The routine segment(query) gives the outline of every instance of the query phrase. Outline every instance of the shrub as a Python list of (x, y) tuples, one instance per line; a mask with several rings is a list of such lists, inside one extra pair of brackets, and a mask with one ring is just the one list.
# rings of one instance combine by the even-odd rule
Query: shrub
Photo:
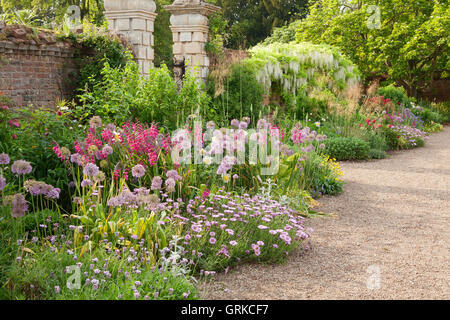
[(110, 120), (121, 123), (129, 119), (136, 119), (147, 123), (156, 122), (173, 130), (183, 123), (188, 116), (195, 113), (203, 114), (209, 101), (207, 96), (199, 87), (196, 78), (188, 72), (185, 76), (182, 89), (178, 92), (177, 86), (165, 64), (160, 68), (151, 68), (147, 76), (141, 75), (138, 64), (132, 60), (130, 53), (124, 68), (114, 68), (106, 61), (102, 70), (103, 80), (95, 85), (92, 91), (88, 89), (80, 96), (83, 106), (79, 106), (73, 111), (76, 116), (85, 120), (97, 115), (106, 120)]
[(211, 105), (214, 110), (214, 113), (221, 117), (220, 120), (227, 124), (233, 119), (237, 118), (248, 117), (252, 119), (258, 119), (260, 107), (264, 101), (263, 97), (264, 91), (262, 85), (258, 83), (254, 70), (247, 65), (238, 63), (232, 66), (227, 76), (222, 79), (218, 79), (219, 75), (209, 77), (209, 80), (207, 85), (208, 93), (212, 97)]
[(309, 97), (304, 91), (300, 91), (296, 98), (296, 102), (295, 115), (296, 119), (316, 118), (326, 113), (327, 109), (327, 105), (326, 101), (318, 99), (313, 97)]
[(93, 90), (95, 84), (102, 81), (103, 79), (102, 71), (104, 63), (107, 62), (113, 68), (123, 68), (126, 63), (126, 58), (125, 49), (119, 38), (112, 36), (106, 32), (102, 32), (93, 26), (85, 24), (81, 35), (74, 36), (72, 40), (81, 46), (78, 58), (80, 61), (81, 66), (77, 86), (77, 92), (79, 93), (85, 90), (86, 86), (91, 90)]
[(429, 124), (433, 122), (436, 123), (444, 123), (446, 119), (444, 115), (439, 112), (427, 107), (421, 107), (421, 106), (414, 103), (412, 103), (412, 107), (411, 109), (414, 114), (415, 115), (421, 118), (425, 124)]
[(427, 138), (426, 133), (416, 128), (412, 128), (408, 126), (398, 125), (394, 125), (396, 126), (391, 126), (384, 129), (390, 149), (394, 150), (409, 149), (424, 146), (424, 140)]
[(387, 157), (387, 155), (385, 151), (378, 149), (370, 149), (368, 155), (369, 158), (372, 159), (383, 159)]
[(385, 87), (380, 87), (377, 92), (379, 96), (380, 95), (383, 96), (388, 99), (392, 100), (396, 105), (402, 104), (404, 107), (409, 108), (411, 107), (411, 102), (407, 95), (406, 90), (402, 87), (396, 87), (392, 84)]
[(324, 153), (330, 155), (330, 157), (336, 158), (338, 160), (363, 160), (368, 158), (370, 149), (370, 145), (366, 142), (361, 139), (357, 138), (347, 138), (340, 137), (328, 139), (325, 143)]
[[(65, 167), (54, 155), (52, 149), (55, 144), (65, 146), (69, 146), (73, 141), (77, 139), (80, 133), (80, 129), (76, 120), (72, 120), (60, 112), (40, 109), (21, 108), (21, 109), (7, 115), (8, 125), (5, 118), (5, 129), (1, 131), (0, 135), (4, 134), (7, 138), (0, 145), (0, 153), (4, 152), (9, 154), (12, 161), (24, 158), (32, 164), (33, 171), (31, 176), (35, 179), (54, 186), (62, 190), (60, 197), (64, 204), (70, 206), (70, 196), (68, 188), (69, 178), (68, 173)], [(2, 113), (0, 109), (0, 118)]]

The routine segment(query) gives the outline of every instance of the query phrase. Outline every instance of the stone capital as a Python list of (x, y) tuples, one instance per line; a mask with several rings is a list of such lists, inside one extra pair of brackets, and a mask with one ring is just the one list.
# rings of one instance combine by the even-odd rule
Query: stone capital
[(107, 12), (124, 11), (135, 11), (156, 12), (156, 3), (152, 0), (104, 0), (104, 7)]
[(200, 14), (207, 17), (212, 14), (221, 10), (221, 8), (217, 6), (199, 1), (191, 1), (179, 2), (175, 1), (172, 5), (167, 5), (163, 7), (173, 15), (183, 15)]

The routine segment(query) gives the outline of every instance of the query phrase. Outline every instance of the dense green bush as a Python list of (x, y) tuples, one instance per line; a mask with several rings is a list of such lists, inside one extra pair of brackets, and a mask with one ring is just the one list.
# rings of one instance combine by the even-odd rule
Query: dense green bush
[(362, 139), (356, 138), (346, 138), (341, 137), (337, 138), (333, 138), (329, 139), (325, 142), (325, 146), (324, 153), (328, 154), (329, 156), (337, 159), (338, 160), (363, 160), (369, 157), (370, 146), (368, 142), (363, 141)]
[[(254, 119), (258, 119), (260, 107), (262, 104), (264, 91), (262, 85), (257, 81), (254, 69), (245, 64), (238, 63), (232, 66), (230, 72), (225, 78), (221, 80), (214, 76), (210, 76), (207, 86), (208, 94), (213, 97), (211, 105), (217, 115), (222, 116), (221, 120), (228, 124), (228, 120), (235, 119), (240, 119), (245, 116)], [(221, 81), (220, 85), (217, 81)]]
[(307, 95), (305, 91), (300, 91), (296, 98), (295, 115), (296, 119), (304, 119), (307, 117), (312, 118), (316, 118), (326, 113), (327, 109), (327, 105), (326, 101), (315, 98), (312, 98)]
[[(71, 180), (64, 164), (54, 155), (53, 148), (56, 144), (62, 146), (70, 146), (74, 140), (78, 139), (81, 129), (77, 120), (73, 120), (59, 112), (37, 109), (22, 108), (10, 113), (3, 123), (10, 120), (17, 125), (7, 125), (1, 130), (0, 135), (4, 135), (10, 140), (5, 140), (0, 143), (0, 153), (4, 152), (10, 155), (12, 161), (24, 159), (30, 162), (33, 169), (32, 175), (34, 179), (48, 183), (62, 190), (61, 197), (65, 209), (71, 208), (71, 200), (68, 188), (68, 184)], [(12, 179), (12, 175), (8, 170), (7, 175)], [(0, 117), (2, 112), (0, 109)]]
[(404, 107), (409, 108), (411, 105), (411, 103), (404, 88), (400, 87), (395, 87), (395, 86), (391, 84), (391, 85), (385, 87), (381, 87), (378, 89), (377, 94), (391, 100), (396, 104), (400, 103), (401, 105), (402, 103)]
[(370, 149), (368, 155), (369, 158), (372, 159), (383, 159), (387, 157), (387, 155), (385, 151), (378, 149)]
[(418, 116), (423, 120), (425, 124), (429, 124), (433, 122), (436, 123), (443, 123), (447, 120), (446, 119), (445, 115), (442, 114), (437, 111), (431, 109), (427, 107), (416, 107), (418, 108), (413, 108), (412, 111), (414, 115)]
[(122, 68), (126, 62), (125, 48), (117, 37), (113, 37), (106, 33), (99, 32), (98, 30), (91, 29), (89, 30), (84, 30), (83, 34), (75, 38), (75, 41), (81, 45), (81, 49), (77, 52), (80, 54), (76, 57), (80, 60), (81, 66), (77, 85), (78, 91), (83, 91), (87, 85), (91, 91), (95, 84), (102, 81), (102, 71), (104, 63), (107, 62), (113, 68)]

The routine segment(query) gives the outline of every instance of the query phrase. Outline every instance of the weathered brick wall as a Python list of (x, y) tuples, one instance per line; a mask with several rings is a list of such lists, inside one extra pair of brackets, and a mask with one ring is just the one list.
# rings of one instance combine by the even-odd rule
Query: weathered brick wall
[(70, 42), (58, 41), (55, 35), (41, 31), (37, 32), (22, 26), (0, 26), (0, 91), (11, 98), (20, 106), (32, 104), (39, 107), (54, 107), (58, 101), (70, 97), (75, 87), (78, 70), (77, 62), (74, 56), (75, 51)]

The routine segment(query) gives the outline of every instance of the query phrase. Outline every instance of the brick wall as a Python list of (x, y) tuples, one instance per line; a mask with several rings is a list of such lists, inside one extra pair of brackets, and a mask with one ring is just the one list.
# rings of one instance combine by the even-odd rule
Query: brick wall
[(74, 54), (75, 50), (70, 42), (58, 41), (55, 35), (42, 31), (37, 32), (22, 26), (0, 26), (0, 91), (5, 95), (11, 98), (20, 106), (32, 104), (38, 107), (55, 107), (58, 100), (71, 97), (76, 84), (78, 68)]

